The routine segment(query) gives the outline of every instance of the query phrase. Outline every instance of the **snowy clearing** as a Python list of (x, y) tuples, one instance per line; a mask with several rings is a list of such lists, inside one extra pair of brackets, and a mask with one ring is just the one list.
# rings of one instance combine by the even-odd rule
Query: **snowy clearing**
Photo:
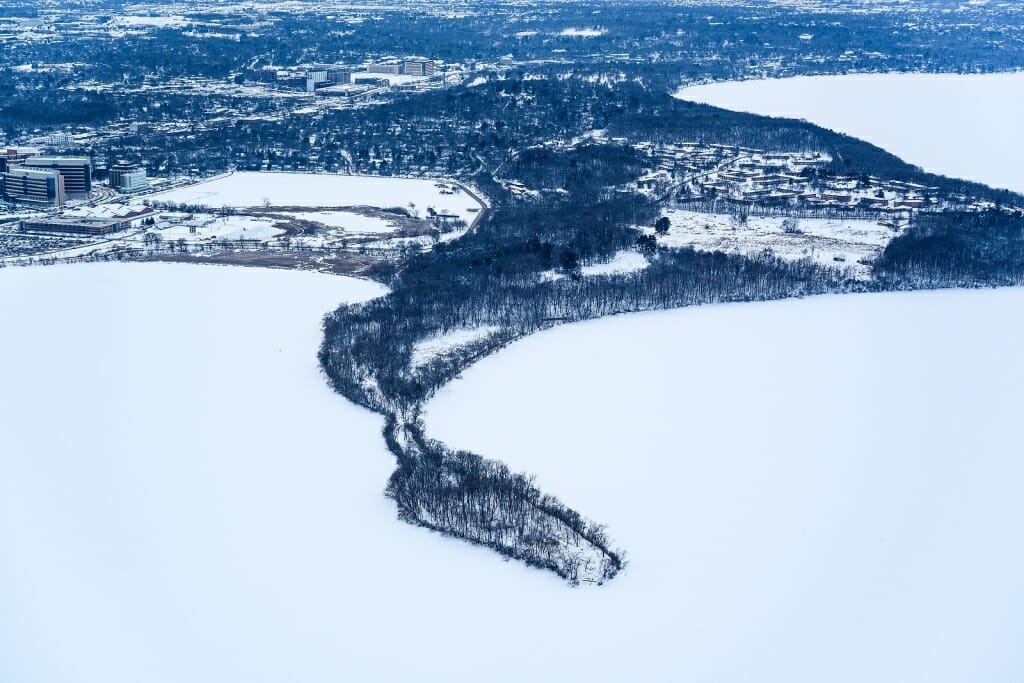
[(187, 224), (175, 224), (151, 231), (165, 241), (182, 239), (191, 244), (210, 240), (267, 240), (284, 234), (283, 230), (274, 227), (274, 220), (243, 215), (227, 216), (216, 216), (208, 214), (198, 214)]
[(393, 232), (395, 228), (395, 223), (373, 216), (368, 216), (348, 211), (318, 211), (304, 212), (282, 211), (278, 213), (299, 219), (317, 222), (333, 228), (340, 228), (348, 232), (357, 233), (384, 234)]
[[(756, 255), (767, 249), (780, 258), (791, 260), (810, 259), (821, 264), (846, 270), (852, 277), (866, 279), (871, 277), (870, 267), (858, 262), (874, 259), (898, 233), (893, 227), (884, 226), (873, 220), (766, 217), (749, 216), (744, 224), (729, 215), (678, 210), (668, 210), (665, 214), (671, 221), (669, 233), (657, 237), (659, 245), (669, 247), (692, 247), (697, 250)], [(653, 228), (642, 228), (646, 234), (654, 234)]]
[[(1024, 289), (828, 297), (775, 303), (726, 305), (610, 318), (535, 334), (484, 360), (434, 398), (425, 414), (429, 435), (535, 473), (542, 488), (604, 523), (631, 556), (626, 573), (598, 591), (526, 598), (504, 585), (486, 605), (503, 623), (486, 627), (488, 640), (532, 653), (528, 664), (502, 658), (501, 676), (511, 679), (541, 670), (546, 680), (633, 680), (851, 682), (894, 680), (939, 682), (1012, 681), (1024, 679), (1024, 590), (1024, 545), (1020, 541), (1024, 460), (1019, 453), (1019, 388), (1024, 381), (1024, 360), (1017, 349)], [(602, 654), (591, 659), (564, 655), (584, 649)]]
[(316, 208), (349, 206), (394, 207), (408, 208), (411, 202), (420, 215), (425, 215), (429, 206), (438, 212), (454, 214), (470, 224), (481, 206), (472, 196), (448, 182), (425, 179), (325, 174), (237, 172), (212, 180), (147, 197), (156, 201), (189, 204), (200, 204), (214, 208), (279, 206)]
[(1024, 193), (1024, 178), (1018, 161), (1024, 156), (1024, 131), (1019, 124), (1024, 118), (1024, 72), (977, 75), (901, 73), (800, 77), (719, 83), (683, 88), (675, 96), (733, 110), (801, 119), (869, 141), (926, 170), (976, 181)]
[[(586, 277), (612, 275), (622, 275), (641, 270), (647, 267), (650, 263), (646, 257), (634, 250), (623, 250), (618, 252), (607, 262), (591, 264), (580, 267), (580, 274)], [(566, 277), (566, 273), (556, 270), (548, 270), (540, 273), (538, 277), (541, 282), (553, 282)]]
[(412, 350), (411, 359), (411, 367), (416, 368), (422, 366), (437, 357), (464, 346), (483, 340), (497, 332), (499, 328), (492, 326), (484, 326), (475, 328), (461, 328), (417, 342)]
[(624, 250), (618, 252), (607, 262), (588, 265), (581, 267), (580, 271), (583, 276), (612, 275), (626, 274), (644, 269), (649, 265), (649, 261), (641, 254), (632, 250)]

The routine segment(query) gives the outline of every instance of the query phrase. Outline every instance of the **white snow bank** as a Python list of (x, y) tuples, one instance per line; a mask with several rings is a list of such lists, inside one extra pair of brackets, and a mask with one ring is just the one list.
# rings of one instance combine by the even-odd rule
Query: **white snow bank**
[[(441, 213), (451, 213), (470, 223), (477, 214), (469, 209), (478, 209), (482, 206), (464, 191), (454, 191), (451, 183), (425, 179), (327, 174), (238, 172), (198, 184), (152, 195), (151, 199), (158, 201), (204, 205), (216, 208), (228, 206), (236, 207), (287, 206), (311, 207), (368, 206), (380, 208), (397, 207), (407, 208), (411, 202), (422, 217), (429, 206)], [(453, 193), (443, 195), (442, 190)]]
[[(1024, 680), (1024, 590), (1024, 554), (1019, 521), (1024, 515), (1024, 459), (1019, 455), (1019, 392), (1024, 380), (1024, 359), (1019, 352), (1024, 289), (824, 297), (767, 304), (739, 304), (618, 317), (559, 328), (529, 337), (480, 362), (427, 405), (428, 435), (537, 474), (542, 488), (610, 526), (610, 533), (630, 554), (627, 572), (600, 590), (525, 598), (502, 584), (487, 603), (486, 637), (496, 649), (459, 648), (473, 658), (495, 652), (504, 681), (542, 672), (546, 680), (634, 680), (848, 682), (891, 680), (945, 682)], [(511, 642), (531, 655), (525, 662), (496, 655)], [(566, 652), (599, 652), (595, 657), (566, 656)]]
[(414, 345), (411, 356), (411, 366), (415, 368), (423, 365), (435, 358), (463, 346), (485, 339), (500, 329), (492, 325), (473, 328), (462, 328), (421, 340)]
[(1020, 159), (1024, 157), (1024, 131), (1019, 124), (1024, 118), (1024, 72), (975, 75), (903, 73), (802, 77), (719, 83), (685, 88), (676, 93), (678, 97), (734, 110), (801, 119), (867, 140), (926, 170), (1024, 192), (1024, 175), (1020, 171)]

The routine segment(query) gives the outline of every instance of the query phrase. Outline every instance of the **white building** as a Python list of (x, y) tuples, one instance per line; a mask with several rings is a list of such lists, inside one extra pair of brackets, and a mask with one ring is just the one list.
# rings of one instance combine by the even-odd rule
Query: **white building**
[(109, 183), (111, 187), (121, 192), (128, 193), (133, 193), (148, 189), (148, 181), (146, 171), (140, 166), (133, 164), (117, 163), (109, 170)]

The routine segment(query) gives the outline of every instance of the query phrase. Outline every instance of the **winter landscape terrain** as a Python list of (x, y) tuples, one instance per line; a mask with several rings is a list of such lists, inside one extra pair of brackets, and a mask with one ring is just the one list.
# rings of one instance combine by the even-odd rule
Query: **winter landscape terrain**
[(804, 119), (833, 130), (865, 139), (930, 172), (970, 179), (1024, 193), (1024, 175), (1019, 164), (1024, 155), (1024, 134), (1019, 123), (1024, 119), (1024, 71), (1007, 73), (974, 74), (881, 73), (815, 76), (723, 82), (684, 87), (676, 93), (677, 97), (739, 111), (779, 117)]
[[(1022, 629), (1024, 552), (1016, 541), (1024, 463), (1005, 452), (1015, 440), (1016, 394), (1024, 374), (1016, 349), (1021, 289), (815, 298), (792, 302), (728, 305), (619, 317), (538, 334), (484, 361), (429, 403), (429, 433), (503, 458), (614, 525), (632, 555), (628, 573), (600, 590), (571, 591), (553, 576), (495, 560), (493, 554), (400, 524), (378, 490), (392, 468), (376, 415), (348, 404), (325, 386), (315, 363), (319, 315), (341, 299), (354, 301), (383, 293), (376, 285), (326, 275), (165, 264), (86, 265), (0, 271), (0, 287), (22, 294), (0, 300), (6, 330), (33, 329), (33, 336), (2, 334), (5, 451), (21, 457), (0, 459), (0, 603), (0, 679), (7, 681), (442, 680), (521, 680), (541, 672), (543, 680), (836, 680), (1016, 681), (1024, 671), (1015, 636)], [(60, 353), (71, 332), (81, 358)]]
[(1024, 679), (1024, 544), (1019, 543), (1024, 473), (1016, 430), (1024, 365), (1017, 350), (1024, 297), (1024, 78), (1024, 9), (1016, 4), (935, 0), (715, 0), (541, 3), (470, 1), (176, 3), (114, 0), (11, 0), (0, 10), (0, 296), (0, 683), (180, 681), (699, 681), (1015, 683)]

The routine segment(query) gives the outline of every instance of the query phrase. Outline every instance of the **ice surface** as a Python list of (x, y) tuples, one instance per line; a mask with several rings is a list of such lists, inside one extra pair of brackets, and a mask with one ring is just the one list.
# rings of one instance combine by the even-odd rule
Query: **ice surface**
[(1020, 72), (978, 75), (901, 73), (800, 77), (720, 83), (684, 88), (676, 96), (729, 109), (803, 119), (871, 142), (928, 171), (978, 181), (997, 187), (1024, 192), (1024, 176), (1019, 167), (1024, 150), (1024, 71)]
[(328, 389), (317, 366), (318, 320), (329, 307), (378, 294), (376, 285), (311, 273), (161, 264), (91, 264), (0, 271), (0, 549), (0, 681), (206, 682), (355, 681), (838, 681), (1016, 682), (1024, 678), (1024, 551), (1019, 540), (1024, 462), (1018, 452), (1019, 393), (1024, 365), (1017, 348), (1024, 290), (998, 290), (838, 297), (631, 315), (540, 333), (485, 360), (429, 405), (429, 433), (537, 473), (543, 488), (609, 526), (633, 562), (624, 574), (600, 589), (572, 589), (551, 574), (501, 560), (491, 552), (399, 523), (381, 491), (395, 463), (380, 439), (381, 418), (352, 406)]
[[(529, 336), (471, 368), (427, 405), (428, 434), (537, 474), (540, 486), (603, 522), (631, 556), (628, 570), (592, 597), (558, 596), (541, 604), (509, 594), (522, 608), (488, 602), (503, 625), (486, 627), (489, 637), (521, 648), (545, 680), (820, 681), (1012, 681), (1024, 679), (1024, 544), (1020, 540), (1024, 479), (1019, 433), (1020, 387), (1024, 381), (1024, 362), (1019, 351), (1024, 289), (830, 297), (764, 304), (737, 304), (615, 317)], [(521, 637), (512, 629), (526, 608), (536, 615)], [(566, 655), (575, 649), (593, 652), (593, 659)]]

